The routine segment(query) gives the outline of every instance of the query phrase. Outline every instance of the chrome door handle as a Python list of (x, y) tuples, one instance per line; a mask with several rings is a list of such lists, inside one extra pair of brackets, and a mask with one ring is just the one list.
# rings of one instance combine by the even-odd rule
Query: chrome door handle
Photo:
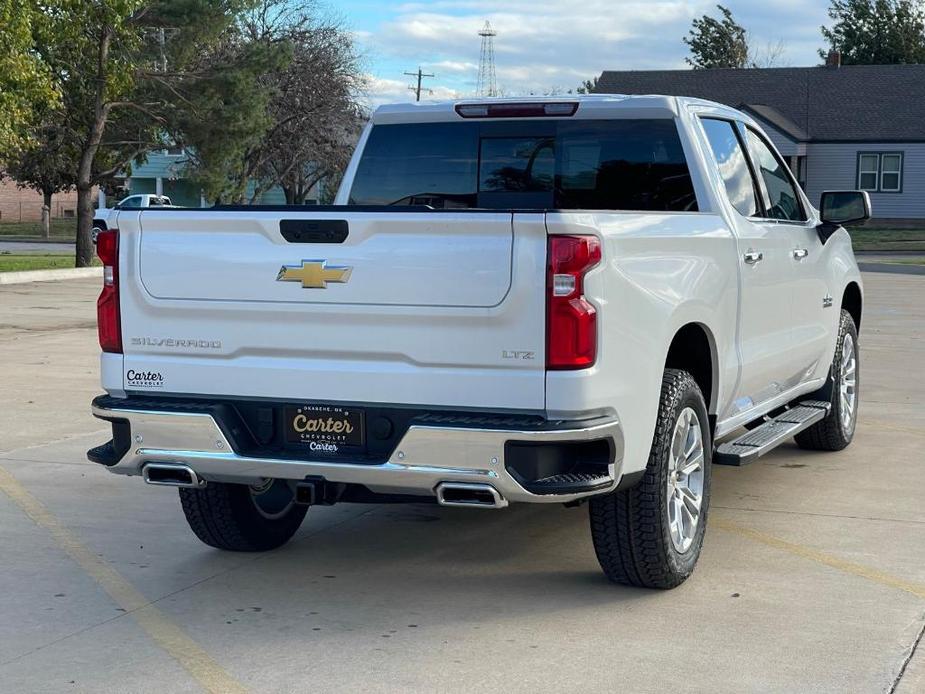
[(749, 251), (744, 254), (744, 262), (750, 265), (754, 265), (763, 260), (763, 252), (749, 250)]
[(808, 249), (803, 248), (793, 249), (793, 257), (798, 260), (800, 260), (807, 257), (809, 253)]

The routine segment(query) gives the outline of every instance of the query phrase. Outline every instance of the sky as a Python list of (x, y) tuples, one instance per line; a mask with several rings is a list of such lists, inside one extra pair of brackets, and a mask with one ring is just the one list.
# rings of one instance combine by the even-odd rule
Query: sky
[[(561, 2), (550, 0), (435, 0), (431, 2), (395, 2), (388, 0), (331, 0), (328, 7), (338, 13), (356, 36), (369, 78), (369, 105), (415, 99), (408, 87), (415, 80), (401, 73), (416, 71), (419, 66), (436, 77), (425, 79), (424, 85), (433, 91), (421, 98), (450, 99), (474, 95), (477, 82), (480, 40), (477, 34), (487, 18), (495, 30), (495, 58), (498, 86), (506, 96), (571, 90), (606, 69), (684, 69), (687, 47), (682, 41), (694, 18), (707, 13), (718, 14), (715, 1), (671, 0), (588, 0)], [(782, 51), (775, 65), (802, 66), (819, 64), (817, 51), (823, 44), (819, 26), (827, 23), (828, 0), (724, 0), (738, 22), (748, 29), (752, 46), (762, 51), (780, 43)]]

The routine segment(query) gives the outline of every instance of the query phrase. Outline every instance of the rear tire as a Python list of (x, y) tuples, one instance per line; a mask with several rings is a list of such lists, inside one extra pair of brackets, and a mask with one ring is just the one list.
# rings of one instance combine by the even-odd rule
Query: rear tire
[(178, 490), (182, 507), (189, 526), (203, 543), (222, 550), (247, 552), (269, 551), (286, 543), (299, 528), (307, 512), (307, 506), (295, 504), (291, 490), (285, 480), (268, 480), (266, 484), (258, 488), (246, 485), (211, 482), (203, 489), (182, 488)]
[(827, 416), (809, 428), (794, 437), (798, 447), (809, 450), (838, 451), (848, 446), (852, 441), (856, 425), (859, 402), (859, 362), (858, 333), (852, 316), (846, 311), (842, 309), (836, 349), (828, 380), (824, 388), (811, 398), (829, 402), (830, 410)]
[(589, 505), (592, 539), (599, 562), (605, 574), (613, 582), (640, 587), (664, 589), (677, 587), (691, 574), (701, 552), (709, 507), (712, 445), (707, 409), (702, 394), (693, 377), (686, 371), (666, 369), (663, 376), (657, 423), (647, 466), (641, 482), (627, 490), (592, 498)]

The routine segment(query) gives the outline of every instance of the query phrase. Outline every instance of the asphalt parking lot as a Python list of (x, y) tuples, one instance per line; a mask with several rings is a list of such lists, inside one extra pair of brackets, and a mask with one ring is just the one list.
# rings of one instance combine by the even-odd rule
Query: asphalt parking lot
[(925, 277), (866, 273), (866, 306), (862, 332), (861, 413), (855, 443), (841, 454), (807, 453), (787, 444), (749, 468), (716, 468), (711, 516), (704, 553), (694, 577), (674, 592), (653, 592), (612, 586), (600, 574), (589, 537), (586, 510), (522, 506), (499, 511), (449, 509), (433, 506), (340, 506), (312, 509), (294, 542), (262, 556), (226, 554), (202, 546), (185, 525), (175, 491), (111, 475), (85, 459), (84, 450), (105, 440), (107, 433), (89, 414), (89, 399), (98, 392), (95, 307), (98, 279), (0, 286), (0, 688), (3, 692), (345, 691), (901, 692), (925, 692), (925, 644), (916, 651), (925, 623)]

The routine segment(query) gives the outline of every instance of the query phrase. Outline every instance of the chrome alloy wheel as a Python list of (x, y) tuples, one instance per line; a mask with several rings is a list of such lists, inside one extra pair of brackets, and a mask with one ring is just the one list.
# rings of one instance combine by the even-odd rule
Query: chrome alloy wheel
[(675, 550), (683, 554), (690, 548), (696, 535), (700, 520), (704, 485), (704, 445), (701, 424), (698, 416), (692, 408), (687, 407), (680, 414), (676, 422), (669, 452), (667, 483), (667, 506), (669, 525), (669, 534)]
[(853, 430), (857, 407), (857, 353), (854, 339), (851, 334), (846, 332), (844, 336), (842, 345), (841, 366), (838, 385), (840, 390), (840, 421), (842, 429), (846, 436), (850, 437)]

